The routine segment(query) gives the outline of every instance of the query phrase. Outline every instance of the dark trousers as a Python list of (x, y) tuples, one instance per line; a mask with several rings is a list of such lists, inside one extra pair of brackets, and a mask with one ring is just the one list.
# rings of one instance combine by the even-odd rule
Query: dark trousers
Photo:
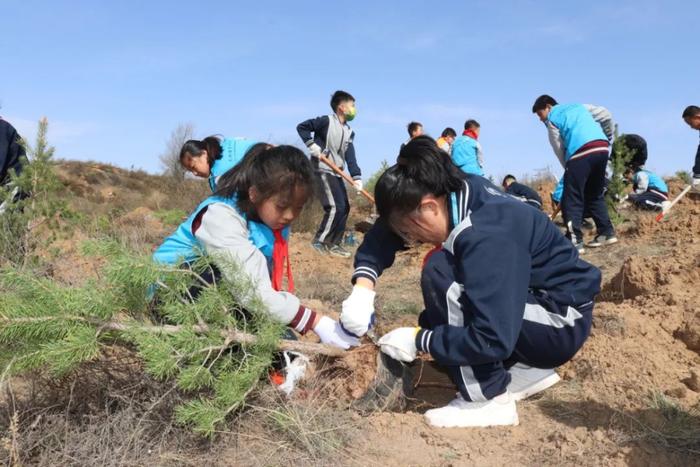
[[(523, 318), (521, 330), (513, 352), (506, 360), (470, 366), (445, 366), (453, 381), (466, 401), (482, 401), (491, 399), (504, 392), (510, 382), (510, 376), (506, 369), (519, 362), (538, 368), (554, 368), (563, 364), (571, 359), (581, 347), (589, 335), (591, 326), (593, 305), (593, 301), (573, 307), (556, 303), (543, 290), (530, 290), (523, 306)], [(419, 317), (419, 325), (424, 328), (433, 329), (437, 326), (447, 325), (454, 326), (469, 326), (470, 317), (466, 315), (461, 319), (462, 311), (449, 313), (448, 292), (455, 283), (455, 265), (449, 261), (444, 250), (439, 250), (430, 256), (422, 273), (421, 284), (425, 305), (425, 309)], [(506, 310), (491, 310), (497, 314)], [(508, 287), (508, 283), (501, 286)]]
[(663, 195), (659, 192), (647, 191), (640, 194), (631, 194), (627, 197), (633, 205), (639, 209), (661, 211), (662, 209), (662, 202), (667, 201), (668, 197)]
[(583, 238), (581, 228), (584, 212), (589, 212), (596, 225), (598, 235), (614, 235), (614, 229), (609, 217), (604, 196), (605, 184), (605, 173), (608, 157), (607, 151), (591, 154), (578, 158), (572, 159), (567, 162), (564, 177), (564, 190), (562, 198), (562, 212), (567, 231), (567, 236), (575, 243), (581, 242)]
[(319, 242), (330, 246), (334, 245), (338, 245), (342, 242), (350, 209), (346, 188), (342, 179), (328, 173), (320, 171), (316, 173), (316, 178), (318, 195), (324, 210), (324, 215), (322, 221), (314, 238), (314, 242)]

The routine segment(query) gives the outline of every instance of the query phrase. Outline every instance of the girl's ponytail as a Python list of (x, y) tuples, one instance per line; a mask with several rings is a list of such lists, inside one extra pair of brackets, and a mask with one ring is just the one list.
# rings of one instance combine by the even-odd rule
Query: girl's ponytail
[(186, 157), (198, 157), (202, 155), (203, 151), (207, 150), (207, 157), (210, 168), (213, 165), (214, 161), (220, 158), (222, 153), (221, 140), (218, 136), (211, 135), (201, 140), (189, 140), (184, 143), (179, 154), (179, 159), (182, 164), (184, 162)]

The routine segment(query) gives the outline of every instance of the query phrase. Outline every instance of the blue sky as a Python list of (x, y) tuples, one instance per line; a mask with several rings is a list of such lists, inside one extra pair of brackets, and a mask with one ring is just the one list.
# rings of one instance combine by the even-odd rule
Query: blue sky
[(345, 89), (357, 97), (358, 116), (354, 122), (358, 160), (366, 178), (379, 167), (381, 159), (392, 161), (406, 136), (405, 124), (418, 119), (434, 137), (448, 125), (460, 130), (468, 117), (481, 121), (486, 173), (499, 177), (508, 172), (520, 175), (550, 166), (557, 176), (561, 170), (549, 145), (544, 127), (530, 111), (534, 98), (545, 92), (561, 101), (603, 105), (611, 111), (623, 132), (639, 133), (648, 140), (650, 157), (648, 167), (664, 175), (691, 168), (699, 137), (679, 118), (685, 105), (700, 104), (700, 62), (698, 58), (700, 1), (607, 1), (430, 2), (410, 1), (299, 2), (69, 1), (4, 0), (2, 7), (0, 113), (30, 138), (41, 115), (50, 118), (50, 139), (61, 158), (97, 160), (159, 172), (159, 156), (172, 129), (182, 122), (194, 123), (197, 136), (219, 134), (301, 145), (294, 127), (303, 119), (329, 113), (328, 98), (335, 89)]

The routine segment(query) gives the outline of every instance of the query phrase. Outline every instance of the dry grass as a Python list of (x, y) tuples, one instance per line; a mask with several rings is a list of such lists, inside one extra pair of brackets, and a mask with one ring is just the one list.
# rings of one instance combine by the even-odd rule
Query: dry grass
[[(287, 399), (278, 391), (270, 387), (261, 392), (257, 400), (251, 405), (250, 410), (240, 422), (236, 431), (239, 437), (251, 432), (251, 426), (257, 425), (255, 431), (267, 433), (269, 446), (274, 446), (275, 461), (282, 465), (326, 465), (330, 459), (347, 459), (352, 456), (347, 447), (359, 433), (358, 426), (362, 419), (353, 419), (351, 412), (340, 404), (331, 387), (317, 379), (308, 385), (293, 398)], [(271, 459), (260, 459), (262, 464), (267, 464)]]
[(353, 460), (353, 454), (347, 447), (358, 433), (362, 419), (355, 417), (322, 380), (311, 380), (289, 400), (266, 382), (262, 382), (245, 410), (212, 440), (201, 438), (173, 422), (173, 409), (182, 399), (182, 395), (169, 384), (158, 382), (144, 376), (139, 363), (130, 351), (124, 350), (110, 355), (102, 360), (84, 366), (68, 377), (58, 380), (39, 376), (13, 381), (0, 407), (0, 427), (4, 434), (0, 440), (0, 462), (9, 465), (102, 465), (107, 466), (198, 465), (327, 465), (336, 459)]
[(291, 227), (292, 231), (300, 233), (315, 233), (319, 227), (324, 214), (324, 211), (317, 197), (312, 199), (313, 200), (308, 201), (301, 213), (294, 221)]
[(6, 387), (7, 393), (0, 408), (0, 424), (10, 433), (0, 448), (0, 461), (13, 465), (26, 464), (49, 465), (153, 465), (162, 454), (183, 450), (202, 443), (183, 428), (174, 425), (171, 416), (174, 405), (179, 402), (181, 396), (170, 386), (144, 377), (138, 361), (127, 351), (120, 351), (98, 361), (83, 366), (73, 374), (58, 380), (38, 375), (12, 381)]

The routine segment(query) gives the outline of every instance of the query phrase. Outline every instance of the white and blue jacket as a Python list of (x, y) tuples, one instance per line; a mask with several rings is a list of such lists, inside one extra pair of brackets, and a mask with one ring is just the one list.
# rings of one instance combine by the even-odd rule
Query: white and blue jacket
[(649, 191), (653, 191), (666, 197), (668, 193), (668, 187), (661, 177), (641, 167), (634, 175), (633, 180), (633, 188), (636, 194), (640, 194)]
[[(456, 281), (451, 288), (457, 295), (449, 298), (451, 303), (458, 303), (458, 312), (463, 314), (464, 328), (447, 325), (436, 326), (431, 332), (430, 348), (418, 348), (429, 353), (438, 361), (466, 361), (471, 365), (504, 360), (512, 354), (521, 329), (529, 289), (543, 291), (558, 304), (574, 307), (589, 304), (600, 291), (601, 273), (596, 267), (580, 259), (577, 251), (545, 214), (503, 193), (487, 180), (479, 176), (467, 175), (463, 189), (452, 194), (449, 205), (451, 232), (442, 247), (455, 262)], [(360, 277), (376, 281), (384, 270), (392, 265), (397, 251), (403, 248), (402, 239), (388, 229), (384, 220), (379, 219), (365, 237), (356, 254), (353, 281)], [(445, 345), (457, 341), (460, 345)], [(415, 341), (422, 342), (420, 334)]]
[[(203, 248), (195, 236), (193, 229), (193, 223), (204, 210), (214, 203), (224, 204), (236, 210), (245, 220), (246, 216), (239, 212), (235, 199), (218, 196), (210, 196), (201, 203), (184, 222), (180, 224), (174, 233), (167, 237), (153, 254), (154, 261), (163, 264), (174, 266), (195, 261), (203, 252)], [(273, 231), (266, 224), (250, 220), (246, 220), (248, 230), (248, 237), (251, 243), (262, 252), (266, 259), (269, 268), (271, 264), (274, 241)], [(289, 232), (288, 227), (283, 230), (283, 237), (288, 240)]]
[(483, 165), (483, 153), (480, 143), (475, 139), (469, 136), (464, 135), (460, 135), (453, 143), (451, 151), (451, 156), (455, 164), (464, 172), (484, 176)]
[[(237, 297), (243, 307), (260, 299), (270, 315), (302, 333), (310, 329), (315, 320), (315, 312), (301, 304), (298, 298), (292, 293), (274, 289), (271, 279), (271, 263), (274, 245), (274, 233), (265, 224), (249, 220), (239, 211), (234, 199), (212, 196), (203, 201), (186, 221), (179, 226), (175, 233), (166, 239), (153, 255), (155, 262), (177, 267), (184, 262), (196, 259), (198, 255), (205, 253), (210, 255), (224, 278), (233, 283), (245, 273), (255, 285), (255, 290), (244, 296)], [(283, 238), (288, 239), (289, 229), (283, 229)]]
[(219, 158), (215, 160), (210, 169), (210, 174), (208, 180), (212, 192), (216, 192), (216, 186), (220, 177), (240, 162), (251, 147), (256, 143), (250, 140), (242, 138), (226, 138), (221, 143), (221, 154)]
[[(545, 125), (548, 129), (549, 139), (553, 149), (564, 168), (573, 155), (581, 156), (586, 154), (577, 154), (584, 145), (594, 141), (612, 141), (614, 124), (610, 112), (602, 107), (578, 104), (558, 104), (552, 107)], [(593, 148), (590, 152), (598, 152), (600, 148)]]

